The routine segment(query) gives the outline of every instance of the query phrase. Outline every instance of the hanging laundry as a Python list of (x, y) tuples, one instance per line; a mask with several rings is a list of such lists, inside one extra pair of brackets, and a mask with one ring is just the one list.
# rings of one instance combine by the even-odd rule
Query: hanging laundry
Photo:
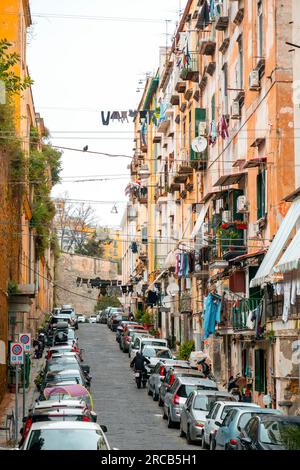
[(180, 254), (177, 254), (176, 257), (175, 272), (176, 275), (178, 275), (180, 266)]
[(203, 4), (202, 8), (199, 14), (197, 22), (195, 27), (198, 29), (202, 30), (211, 22), (210, 19), (210, 13), (209, 6), (207, 0), (205, 0)]
[(215, 121), (213, 119), (210, 124), (210, 128), (208, 138), (208, 142), (211, 146), (212, 145), (216, 142), (217, 138), (217, 129)]
[(254, 329), (255, 323), (252, 318), (253, 318), (253, 311), (250, 311), (247, 317), (246, 325), (248, 329)]
[(122, 124), (126, 119), (127, 123), (128, 121), (129, 123), (127, 115), (127, 111), (122, 111), (121, 114), (121, 120)]
[(184, 262), (183, 254), (182, 252), (179, 256), (179, 268), (178, 277), (182, 277), (183, 276), (183, 272)]
[(137, 112), (136, 110), (132, 110), (130, 109), (128, 113), (129, 115), (129, 117), (135, 118), (137, 116)]
[(291, 275), (286, 275), (285, 278), (283, 286), (284, 293), (283, 310), (282, 316), (282, 320), (285, 324), (288, 320), (289, 314), (290, 314), (291, 304)]
[(300, 295), (300, 275), (298, 270), (296, 276), (296, 294), (299, 295)]
[(189, 41), (187, 41), (185, 46), (183, 47), (182, 52), (182, 65), (185, 66), (189, 66), (189, 65), (191, 61), (191, 56), (189, 51), (188, 42)]
[(121, 113), (120, 115), (119, 111), (113, 111), (111, 115), (111, 119), (112, 121), (116, 120), (120, 121), (121, 119)]
[(159, 121), (160, 115), (160, 107), (156, 107), (153, 114), (152, 122), (153, 122), (155, 126), (157, 126)]
[(283, 283), (281, 282), (277, 283), (274, 286), (275, 295), (279, 296), (284, 294), (283, 285)]
[(191, 252), (190, 252), (188, 256), (189, 258), (189, 262), (188, 260), (189, 266), (189, 272), (193, 273), (195, 270), (195, 253)]
[(147, 301), (146, 299), (146, 301), (147, 305), (152, 306), (156, 304), (158, 299), (157, 293), (154, 291), (148, 291)]
[(227, 121), (224, 115), (221, 118), (220, 123), (219, 121), (218, 127), (219, 135), (224, 139), (229, 137), (229, 134)]
[(207, 339), (210, 335), (215, 333), (216, 323), (220, 323), (221, 317), (220, 319), (221, 307), (221, 297), (210, 293), (207, 298), (205, 303), (204, 320), (204, 339)]
[(136, 242), (132, 242), (131, 245), (132, 254), (133, 253), (138, 253), (138, 247)]
[(146, 138), (147, 129), (146, 122), (143, 122), (142, 126), (141, 127), (140, 133), (141, 137), (142, 145), (146, 146), (147, 145)]
[(189, 271), (189, 258), (188, 253), (183, 253), (183, 274), (184, 278), (187, 278)]
[(101, 114), (102, 124), (106, 126), (109, 125), (110, 119), (110, 112), (107, 113), (106, 118), (105, 115), (104, 111), (101, 111)]
[(140, 117), (140, 121), (142, 124), (142, 120), (147, 118), (147, 112), (148, 111), (144, 110), (139, 112)]
[(293, 274), (291, 284), (291, 303), (292, 305), (296, 305), (297, 295), (297, 278), (295, 274)]
[(155, 111), (153, 110), (149, 110), (148, 113), (148, 124), (151, 124), (154, 114)]

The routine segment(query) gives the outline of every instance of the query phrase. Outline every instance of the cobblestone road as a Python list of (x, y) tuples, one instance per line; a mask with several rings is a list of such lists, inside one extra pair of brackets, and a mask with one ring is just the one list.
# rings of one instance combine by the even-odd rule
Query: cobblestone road
[(201, 447), (187, 444), (186, 439), (179, 437), (179, 429), (168, 429), (166, 421), (162, 419), (161, 408), (147, 394), (146, 390), (138, 390), (135, 384), (132, 372), (130, 368), (128, 355), (120, 351), (118, 344), (115, 340), (115, 335), (104, 324), (80, 324), (78, 332), (80, 347), (85, 349), (84, 362), (91, 366), (91, 374), (93, 378), (91, 391), (93, 395), (99, 424), (107, 424), (108, 430), (107, 436), (111, 446), (124, 450), (201, 450)]

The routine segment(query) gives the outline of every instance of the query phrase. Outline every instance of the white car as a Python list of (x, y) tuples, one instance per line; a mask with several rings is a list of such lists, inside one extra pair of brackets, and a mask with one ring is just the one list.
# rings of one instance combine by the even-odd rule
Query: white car
[(149, 338), (145, 337), (145, 338), (138, 336), (135, 340), (132, 346), (131, 351), (131, 357), (134, 358), (137, 352), (143, 352), (143, 350), (145, 346), (160, 347), (168, 347), (168, 343), (167, 340), (163, 339), (153, 338), (155, 337)]
[(85, 323), (86, 319), (86, 316), (82, 314), (80, 315), (78, 315), (77, 318), (78, 323)]
[(244, 407), (248, 407), (260, 408), (258, 404), (252, 403), (241, 402), (221, 401), (217, 401), (211, 409), (207, 416), (205, 421), (203, 434), (202, 445), (203, 448), (208, 448), (214, 449), (215, 441), (215, 437), (219, 427), (216, 422), (222, 423), (228, 411), (235, 407), (240, 408)]
[(108, 442), (104, 434), (106, 427), (91, 422), (71, 421), (56, 421), (52, 422), (39, 422), (32, 424), (21, 450), (97, 450), (104, 451), (111, 450)]
[(97, 322), (96, 319), (97, 321), (97, 316), (95, 315), (91, 315), (89, 319), (89, 322), (92, 323), (96, 323)]

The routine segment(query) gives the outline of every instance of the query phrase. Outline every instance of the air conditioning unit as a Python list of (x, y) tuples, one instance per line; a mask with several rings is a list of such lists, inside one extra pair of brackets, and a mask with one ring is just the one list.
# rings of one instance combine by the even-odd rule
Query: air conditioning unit
[(253, 70), (250, 72), (249, 79), (249, 89), (252, 90), (256, 91), (256, 90), (260, 89), (260, 84), (259, 71), (257, 70)]
[(247, 196), (242, 195), (237, 198), (237, 212), (240, 213), (244, 213), (248, 211), (248, 203), (246, 197)]
[(232, 222), (232, 212), (227, 210), (222, 212), (222, 222), (224, 223), (228, 223)]
[(240, 119), (240, 105), (239, 101), (234, 100), (232, 103), (231, 110), (231, 119)]

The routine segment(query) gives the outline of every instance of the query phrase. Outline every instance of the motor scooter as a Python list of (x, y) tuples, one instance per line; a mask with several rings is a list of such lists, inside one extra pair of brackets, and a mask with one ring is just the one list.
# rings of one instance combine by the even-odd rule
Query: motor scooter
[(139, 388), (140, 390), (141, 386), (142, 384), (144, 389), (146, 387), (147, 379), (147, 372), (145, 371), (139, 370), (135, 370), (135, 378), (138, 390)]

